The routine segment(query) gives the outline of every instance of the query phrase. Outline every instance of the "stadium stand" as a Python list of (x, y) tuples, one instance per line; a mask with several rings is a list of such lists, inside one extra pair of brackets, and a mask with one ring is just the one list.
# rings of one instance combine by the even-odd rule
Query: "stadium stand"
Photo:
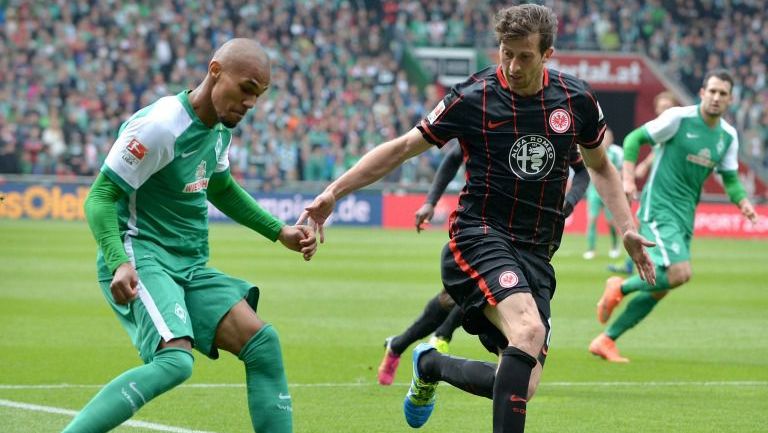
[[(135, 110), (158, 97), (195, 86), (188, 78), (202, 76), (213, 47), (233, 35), (255, 37), (267, 48), (273, 60), (272, 85), (261, 106), (239, 125), (230, 154), (234, 175), (268, 190), (294, 180), (327, 181), (345, 170), (372, 146), (409, 128), (437, 102), (440, 91), (432, 86), (421, 88), (409, 81), (402, 66), (405, 46), (494, 47), (489, 11), (507, 3), (493, 0), (444, 2), (426, 0), (298, 1), (267, 0), (258, 2), (216, 1), (74, 1), (31, 2), (11, 0), (0, 4), (0, 174), (43, 174), (64, 177), (93, 175), (98, 169), (122, 121)], [(736, 73), (735, 100), (729, 118), (742, 134), (742, 158), (763, 174), (768, 172), (768, 27), (761, 25), (768, 20), (762, 0), (705, 1), (701, 0), (590, 0), (570, 2), (547, 1), (561, 18), (558, 49), (643, 52), (694, 95), (705, 70), (719, 65)], [(428, 184), (441, 155), (436, 151), (406, 165), (387, 179), (406, 185)]]

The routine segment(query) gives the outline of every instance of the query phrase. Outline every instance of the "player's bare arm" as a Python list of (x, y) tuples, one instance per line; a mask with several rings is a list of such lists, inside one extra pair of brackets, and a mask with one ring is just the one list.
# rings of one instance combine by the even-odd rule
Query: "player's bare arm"
[(408, 159), (429, 149), (432, 145), (424, 139), (419, 129), (414, 128), (405, 134), (393, 140), (381, 144), (363, 156), (356, 164), (340, 177), (330, 184), (304, 211), (299, 218), (299, 223), (311, 218), (313, 226), (320, 236), (320, 243), (324, 242), (324, 236), (323, 225), (333, 211), (336, 201), (350, 193), (379, 180)]
[(634, 174), (635, 179), (639, 179), (645, 177), (653, 163), (654, 159), (654, 153), (650, 152), (641, 162), (637, 163), (636, 168)]
[(622, 165), (622, 183), (623, 191), (628, 201), (630, 202), (638, 199), (635, 173), (636, 169), (636, 163), (634, 162), (625, 160)]
[[(637, 266), (639, 276), (651, 284), (655, 284), (655, 267), (644, 247), (651, 247), (656, 245), (643, 237), (638, 233), (632, 218), (630, 209), (624, 196), (618, 172), (609, 161), (603, 145), (593, 149), (581, 148), (585, 164), (590, 172), (590, 176), (604, 202), (614, 216), (614, 224), (622, 235), (625, 248)], [(624, 173), (634, 173), (633, 169)]]

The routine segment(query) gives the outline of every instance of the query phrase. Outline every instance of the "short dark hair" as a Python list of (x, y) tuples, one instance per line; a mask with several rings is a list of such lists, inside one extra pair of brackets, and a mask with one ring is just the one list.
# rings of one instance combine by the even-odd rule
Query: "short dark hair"
[(533, 4), (524, 4), (506, 8), (497, 12), (494, 18), (494, 28), (497, 38), (500, 43), (508, 39), (516, 39), (525, 38), (532, 34), (540, 34), (540, 39), (539, 49), (542, 54), (549, 48), (554, 46), (558, 23), (557, 17), (551, 9), (547, 7)]
[(710, 78), (715, 77), (730, 84), (732, 90), (734, 85), (734, 81), (733, 77), (729, 71), (725, 69), (715, 69), (707, 72), (704, 77), (702, 84), (702, 88), (706, 88), (707, 85)]

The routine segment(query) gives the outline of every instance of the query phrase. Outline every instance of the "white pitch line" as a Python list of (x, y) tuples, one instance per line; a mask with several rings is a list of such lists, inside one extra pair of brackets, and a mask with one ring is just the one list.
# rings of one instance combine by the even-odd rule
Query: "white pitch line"
[[(0, 406), (3, 406), (18, 409), (64, 415), (74, 416), (79, 412), (62, 408), (24, 403), (8, 400), (0, 399)], [(213, 432), (187, 429), (185, 428), (135, 420), (129, 420), (120, 425), (125, 426), (150, 429), (152, 430), (175, 433), (215, 433)]]
[[(685, 386), (732, 386), (736, 387), (743, 386), (768, 386), (768, 381), (597, 381), (575, 382), (562, 381), (558, 382), (541, 382), (541, 387), (551, 386), (556, 387), (662, 387)], [(100, 388), (104, 385), (86, 384), (32, 384), (28, 385), (14, 384), (0, 384), (0, 390), (49, 389), (94, 388)], [(378, 386), (377, 382), (353, 382), (349, 383), (320, 383), (288, 384), (292, 388), (343, 388), (373, 386)], [(245, 384), (221, 383), (200, 383), (198, 384), (188, 384), (180, 385), (180, 388), (244, 388)], [(409, 382), (394, 383), (395, 386), (408, 386)]]

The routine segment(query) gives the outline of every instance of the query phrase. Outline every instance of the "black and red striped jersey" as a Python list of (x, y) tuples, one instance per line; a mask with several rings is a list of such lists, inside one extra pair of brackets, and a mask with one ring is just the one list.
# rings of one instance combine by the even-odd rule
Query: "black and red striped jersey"
[(480, 71), (462, 83), (455, 85), (430, 114), (417, 125), (424, 138), (439, 147), (452, 138), (457, 138), (462, 147), (466, 171), (466, 183), (461, 192), (458, 206), (451, 216), (450, 231), (452, 236), (463, 230), (474, 228), (487, 232), (491, 230), (508, 235), (516, 246), (536, 250), (551, 257), (560, 245), (565, 220), (562, 210), (570, 164), (579, 157), (578, 145), (593, 149), (600, 145), (606, 127), (602, 112), (592, 90), (587, 83), (573, 76), (550, 69), (544, 69), (542, 90), (535, 95), (523, 97), (511, 92), (499, 65)]

